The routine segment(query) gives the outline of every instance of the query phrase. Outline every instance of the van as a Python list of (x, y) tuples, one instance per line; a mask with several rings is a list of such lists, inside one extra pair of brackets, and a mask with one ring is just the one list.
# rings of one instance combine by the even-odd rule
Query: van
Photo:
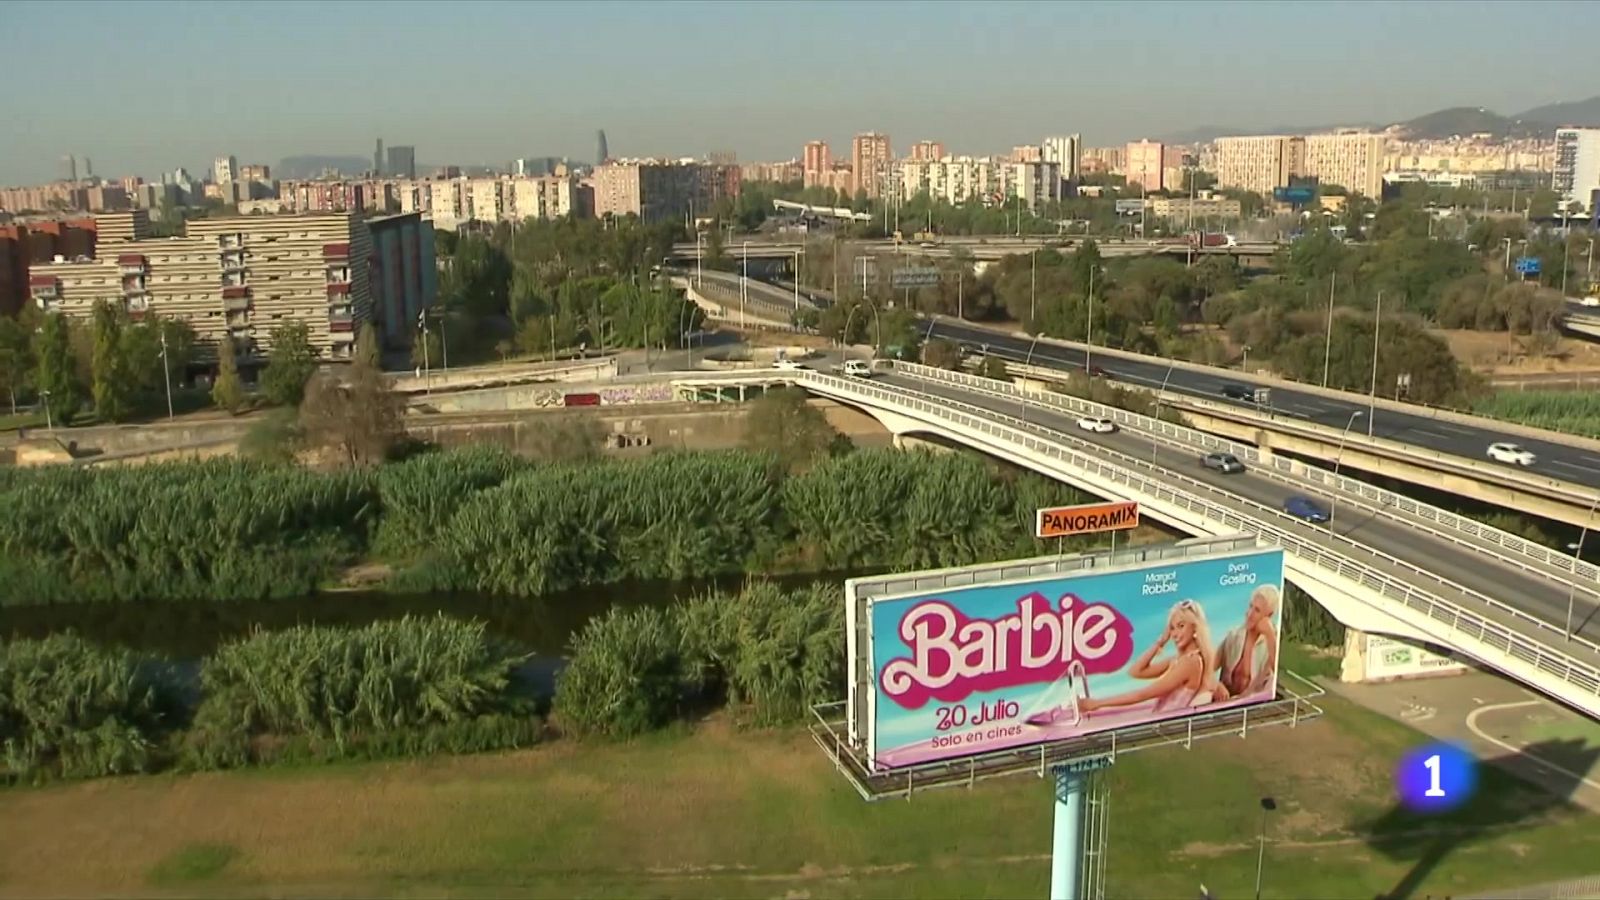
[(852, 359), (847, 361), (843, 364), (842, 371), (845, 376), (853, 377), (868, 378), (873, 374), (870, 363), (864, 360)]

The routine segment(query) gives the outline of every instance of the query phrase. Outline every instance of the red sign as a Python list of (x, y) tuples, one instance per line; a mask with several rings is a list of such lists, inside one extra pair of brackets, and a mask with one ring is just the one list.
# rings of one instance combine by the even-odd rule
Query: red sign
[(564, 405), (568, 407), (589, 406), (597, 406), (601, 404), (601, 396), (597, 393), (583, 393), (579, 394), (564, 394)]

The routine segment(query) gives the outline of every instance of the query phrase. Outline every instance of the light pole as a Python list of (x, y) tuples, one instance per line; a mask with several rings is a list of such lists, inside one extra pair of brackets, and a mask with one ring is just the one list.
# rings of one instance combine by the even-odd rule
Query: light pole
[(1592, 267), (1594, 254), (1595, 238), (1589, 239), (1586, 255), (1586, 269), (1585, 276), (1586, 282), (1593, 283), (1592, 272)]
[(742, 271), (740, 285), (740, 324), (741, 330), (746, 330), (746, 320), (745, 307), (747, 291), (748, 269), (748, 239), (743, 244)]
[(1333, 471), (1334, 487), (1332, 506), (1330, 513), (1330, 521), (1334, 519), (1337, 510), (1339, 469), (1342, 461), (1342, 454), (1348, 434), (1355, 420), (1364, 415), (1364, 411), (1353, 410), (1341, 435)]
[(802, 251), (796, 250), (794, 256), (795, 260), (793, 269), (794, 287), (793, 301), (795, 310), (799, 311), (799, 299), (798, 282), (800, 271), (800, 258)]
[(1505, 246), (1505, 259), (1503, 269), (1503, 276), (1506, 281), (1510, 281), (1510, 274), (1511, 266), (1510, 257), (1512, 242), (1510, 236), (1503, 239)]
[(1372, 437), (1374, 432), (1376, 387), (1378, 370), (1379, 334), (1381, 326), (1381, 309), (1382, 291), (1378, 290), (1376, 297), (1375, 317), (1374, 326), (1374, 344), (1371, 381), (1369, 393), (1368, 432), (1369, 437)]
[(1249, 345), (1244, 345), (1243, 348), (1241, 367), (1242, 371), (1248, 373), (1248, 354), (1251, 348)]
[(161, 356), (163, 364), (167, 406), (169, 420), (174, 418), (171, 389), (170, 368), (168, 357), (167, 336), (164, 328), (159, 323), (157, 327), (160, 332)]
[(424, 353), (424, 367), (425, 393), (431, 394), (431, 372), (428, 345), (428, 330), (424, 311), (418, 312), (418, 322)]
[(1569, 603), (1567, 617), (1567, 641), (1571, 641), (1574, 635), (1574, 629), (1573, 625), (1576, 583), (1576, 570), (1581, 557), (1589, 526), (1593, 519), (1596, 511), (1596, 507), (1600, 505), (1600, 494), (1592, 503), (1578, 542), (1567, 546), (1574, 551), (1573, 566), (1574, 579), (1569, 588)]
[(1329, 380), (1331, 357), (1331, 342), (1333, 323), (1335, 292), (1337, 273), (1336, 271), (1331, 274), (1326, 335), (1325, 340), (1325, 359), (1322, 386), (1326, 388)]
[(1276, 810), (1276, 804), (1274, 799), (1270, 797), (1263, 797), (1260, 801), (1260, 805), (1263, 812), (1259, 839), (1258, 862), (1256, 875), (1255, 894), (1256, 900), (1260, 900), (1263, 870), (1264, 866), (1264, 855), (1266, 840), (1269, 814)]
[[(1036, 332), (1030, 345), (1029, 351), (1026, 356), (1024, 365), (1025, 369), (1031, 369), (1031, 359), (1040, 335)], [(1021, 418), (1024, 424), (1027, 425), (1027, 412), (1026, 397), (1021, 397)], [(1033, 377), (1031, 373), (1025, 373), (1023, 377), (1031, 379)]]
[(1087, 376), (1092, 372), (1092, 348), (1094, 300), (1094, 266), (1090, 266), (1088, 285), (1088, 294), (1086, 300), (1087, 321), (1086, 328), (1085, 366), (1084, 371)]
[(49, 390), (42, 390), (39, 392), (44, 404), (47, 420), (47, 430), (53, 431), (53, 421), (49, 401), (51, 393)]
[(1030, 252), (1030, 326), (1037, 331), (1036, 296), (1036, 270), (1037, 248)]

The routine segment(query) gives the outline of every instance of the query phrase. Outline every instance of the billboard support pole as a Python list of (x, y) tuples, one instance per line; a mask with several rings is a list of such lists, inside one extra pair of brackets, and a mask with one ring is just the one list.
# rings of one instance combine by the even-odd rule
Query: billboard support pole
[(1112, 759), (1102, 756), (1072, 762), (1055, 767), (1053, 788), (1054, 808), (1050, 900), (1085, 900), (1084, 879), (1087, 858), (1092, 848), (1086, 840), (1087, 830), (1086, 802), (1091, 780), (1098, 771), (1111, 766)]

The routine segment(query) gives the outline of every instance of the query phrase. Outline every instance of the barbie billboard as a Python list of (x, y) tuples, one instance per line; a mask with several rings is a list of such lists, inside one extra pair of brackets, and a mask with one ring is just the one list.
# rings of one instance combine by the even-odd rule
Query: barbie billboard
[(1253, 550), (1212, 557), (984, 585), (874, 600), (870, 608), (873, 689), (869, 753), (876, 769), (888, 769), (1052, 741), (1271, 700), (1275, 694), (1281, 618), (1282, 550)]

